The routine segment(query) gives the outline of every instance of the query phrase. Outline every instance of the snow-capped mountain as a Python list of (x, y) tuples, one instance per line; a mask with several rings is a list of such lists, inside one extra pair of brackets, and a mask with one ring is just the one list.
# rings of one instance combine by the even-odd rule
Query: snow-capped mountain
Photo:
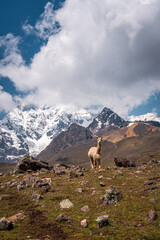
[(93, 121), (88, 127), (91, 132), (95, 134), (99, 131), (104, 129), (105, 128), (109, 126), (116, 127), (120, 128), (121, 127), (124, 125), (125, 121), (124, 119), (123, 119), (110, 109), (105, 107), (102, 111)]
[(160, 122), (160, 117), (157, 116), (157, 113), (146, 113), (148, 114), (140, 115), (141, 116), (136, 116), (132, 115), (128, 117), (128, 120), (131, 122), (140, 121), (147, 122), (151, 121)]
[(10, 161), (19, 159), (19, 157), (25, 153), (28, 153), (34, 156), (41, 152), (51, 141), (55, 137), (61, 133), (62, 131), (66, 131), (71, 124), (74, 123), (81, 125), (85, 127), (89, 125), (92, 122), (95, 115), (84, 109), (74, 111), (66, 109), (62, 106), (54, 107), (49, 107), (45, 106), (40, 108), (34, 105), (28, 106), (19, 106), (11, 112), (6, 115), (4, 119), (0, 121), (0, 161)]

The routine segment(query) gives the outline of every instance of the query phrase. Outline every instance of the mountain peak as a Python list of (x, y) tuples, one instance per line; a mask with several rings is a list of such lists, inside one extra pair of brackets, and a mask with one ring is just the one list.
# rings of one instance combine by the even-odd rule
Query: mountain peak
[(93, 121), (89, 126), (88, 128), (95, 134), (96, 133), (100, 130), (101, 130), (109, 126), (117, 127), (119, 128), (123, 126), (125, 122), (125, 120), (123, 119), (109, 108), (105, 107), (102, 111)]

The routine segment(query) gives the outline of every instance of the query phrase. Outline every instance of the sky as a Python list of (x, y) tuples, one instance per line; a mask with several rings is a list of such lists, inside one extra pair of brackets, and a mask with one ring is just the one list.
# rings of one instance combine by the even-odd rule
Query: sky
[(0, 0), (0, 7), (0, 120), (9, 111), (19, 104), (56, 105), (67, 105), (71, 107), (86, 108), (93, 106), (109, 107), (123, 117), (130, 115), (141, 115), (152, 111), (160, 117), (160, 4), (160, 0), (103, 0), (99, 1), (95, 0), (53, 0), (49, 1), (45, 0)]

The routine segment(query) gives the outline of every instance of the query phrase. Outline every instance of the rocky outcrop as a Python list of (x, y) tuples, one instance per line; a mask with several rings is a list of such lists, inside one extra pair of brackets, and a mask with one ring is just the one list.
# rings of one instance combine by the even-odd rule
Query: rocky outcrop
[(34, 171), (41, 170), (42, 168), (45, 169), (49, 170), (52, 168), (48, 165), (49, 164), (43, 161), (41, 161), (33, 157), (26, 154), (26, 155), (23, 156), (19, 161), (16, 166), (14, 170), (14, 173), (23, 173), (29, 170)]
[(136, 165), (134, 161), (132, 159), (132, 161), (124, 157), (116, 157), (115, 156), (114, 161), (116, 165), (116, 166), (121, 167), (136, 167)]

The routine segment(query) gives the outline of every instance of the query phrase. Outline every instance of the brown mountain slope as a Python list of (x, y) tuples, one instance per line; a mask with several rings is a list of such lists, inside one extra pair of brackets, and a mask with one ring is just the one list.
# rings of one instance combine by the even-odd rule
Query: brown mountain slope
[(145, 123), (139, 122), (135, 123), (130, 126), (121, 128), (120, 129), (110, 130), (108, 132), (107, 128), (105, 132), (105, 129), (101, 134), (103, 135), (104, 139), (115, 143), (124, 139), (125, 138), (137, 137), (146, 135), (151, 134), (154, 132), (159, 132), (160, 130), (160, 128), (158, 127), (153, 126)]
[(85, 144), (89, 142), (93, 139), (91, 132), (87, 129), (83, 127), (76, 124), (72, 124), (67, 131), (62, 132), (55, 138), (52, 141), (37, 157), (39, 158), (37, 159), (49, 161), (51, 160), (53, 156), (60, 152), (63, 152), (63, 150), (73, 148), (71, 147), (76, 147), (76, 146)]
[[(152, 155), (156, 155), (160, 156), (160, 132), (153, 132), (153, 133), (146, 135), (143, 136), (126, 138), (116, 143), (109, 142), (105, 139), (102, 143), (102, 166), (108, 164), (109, 164), (114, 161), (114, 157), (116, 156), (120, 156), (130, 158), (128, 159), (135, 160), (137, 163), (142, 162), (147, 162), (154, 156)], [(88, 165), (89, 167), (88, 151), (91, 146), (96, 146), (96, 139), (95, 139), (90, 142), (90, 143), (83, 145), (64, 150), (51, 157), (49, 160), (52, 163), (60, 162), (58, 163), (78, 164), (82, 164), (83, 166)]]

